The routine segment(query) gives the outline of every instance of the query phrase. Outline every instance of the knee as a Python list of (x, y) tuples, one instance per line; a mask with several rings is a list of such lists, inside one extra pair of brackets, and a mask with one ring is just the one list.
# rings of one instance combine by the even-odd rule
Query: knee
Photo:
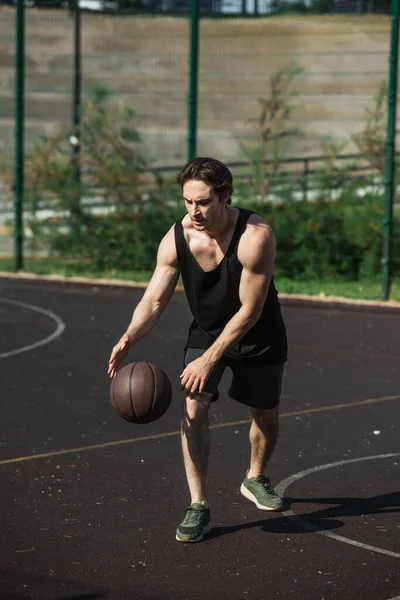
[(252, 409), (253, 420), (260, 429), (264, 432), (268, 433), (272, 433), (277, 431), (279, 426), (279, 408), (278, 407), (271, 409)]
[(190, 394), (185, 397), (183, 408), (183, 424), (192, 427), (201, 427), (207, 420), (210, 400), (211, 398), (211, 394), (190, 395)]

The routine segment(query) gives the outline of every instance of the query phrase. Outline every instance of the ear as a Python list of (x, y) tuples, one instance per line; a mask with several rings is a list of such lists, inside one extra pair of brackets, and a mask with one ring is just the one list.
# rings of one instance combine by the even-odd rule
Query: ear
[(230, 197), (228, 192), (225, 192), (224, 194), (220, 196), (220, 203), (225, 204), (227, 205)]

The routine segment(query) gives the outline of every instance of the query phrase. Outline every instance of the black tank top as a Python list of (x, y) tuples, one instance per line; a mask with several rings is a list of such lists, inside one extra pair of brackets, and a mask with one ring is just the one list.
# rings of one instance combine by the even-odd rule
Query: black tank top
[[(223, 259), (216, 268), (208, 272), (203, 271), (189, 249), (184, 237), (182, 223), (183, 217), (175, 223), (175, 239), (178, 261), (183, 283), (190, 309), (194, 318), (189, 331), (189, 336), (186, 347), (207, 349), (220, 334), (227, 323), (240, 308), (239, 289), (242, 266), (237, 257), (237, 252), (240, 239), (245, 229), (248, 218), (255, 212), (245, 209), (238, 209), (239, 213), (233, 236)], [(287, 346), (285, 325), (282, 316), (277, 292), (272, 279), (261, 316), (255, 325), (236, 343), (226, 353), (227, 357), (238, 360), (255, 361), (271, 364), (279, 364), (287, 361)]]

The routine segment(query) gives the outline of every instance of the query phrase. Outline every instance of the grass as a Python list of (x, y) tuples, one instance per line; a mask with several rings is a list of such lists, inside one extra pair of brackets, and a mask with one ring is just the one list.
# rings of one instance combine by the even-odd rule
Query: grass
[[(382, 300), (382, 284), (381, 280), (377, 278), (376, 280), (348, 281), (327, 279), (323, 279), (310, 281), (296, 281), (285, 279), (279, 279), (276, 283), (280, 292), (290, 294), (301, 294), (313, 296), (337, 296), (354, 299), (375, 300)], [(400, 281), (396, 280), (392, 285), (391, 290), (390, 300), (400, 302)]]
[[(297, 281), (284, 278), (278, 278), (276, 284), (280, 293), (291, 294), (297, 294), (313, 296), (336, 296), (353, 299), (381, 300), (382, 282), (378, 276), (375, 280), (350, 281), (327, 279), (301, 280)], [(26, 257), (23, 272), (46, 276), (57, 275), (64, 277), (85, 277), (93, 279), (119, 280), (123, 281), (144, 283), (148, 282), (151, 276), (151, 272), (127, 271), (106, 268), (101, 270), (88, 263), (74, 261)], [(4, 256), (0, 261), (0, 272), (13, 272), (13, 258)], [(396, 279), (392, 284), (390, 300), (400, 302), (400, 280)]]
[[(27, 257), (24, 261), (23, 273), (27, 273), (46, 276), (57, 275), (64, 277), (82, 277), (98, 279), (115, 279), (134, 282), (148, 282), (151, 276), (151, 272), (135, 271), (122, 271), (105, 268), (101, 270), (88, 263), (81, 261), (62, 259), (52, 259)], [(0, 271), (7, 272), (12, 272), (14, 269), (12, 257), (0, 257)]]

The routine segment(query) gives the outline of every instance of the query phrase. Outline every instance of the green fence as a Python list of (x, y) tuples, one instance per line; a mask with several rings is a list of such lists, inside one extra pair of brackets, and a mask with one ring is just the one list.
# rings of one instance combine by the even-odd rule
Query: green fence
[[(284, 269), (285, 275), (307, 277), (340, 275), (355, 279), (364, 276), (380, 278), (383, 236), (384, 185), (384, 151), (387, 117), (386, 107), (390, 34), (389, 15), (335, 15), (291, 14), (253, 17), (201, 16), (198, 29), (198, 70), (190, 76), (190, 54), (193, 31), (188, 14), (170, 15), (137, 12), (113, 13), (80, 11), (80, 49), (76, 42), (76, 18), (70, 9), (25, 8), (25, 91), (24, 95), (25, 183), (24, 207), (25, 257), (51, 254), (51, 260), (60, 260), (61, 244), (53, 246), (41, 241), (41, 224), (46, 223), (61, 235), (72, 223), (61, 223), (53, 172), (53, 183), (38, 181), (38, 153), (57, 154), (67, 164), (84, 142), (73, 128), (77, 80), (80, 85), (81, 106), (93, 111), (93, 96), (105, 98), (103, 106), (109, 117), (103, 136), (119, 133), (122, 151), (135, 153), (135, 185), (140, 193), (126, 197), (135, 212), (143, 197), (159, 202), (160, 194), (174, 214), (181, 193), (170, 181), (191, 153), (214, 156), (232, 166), (236, 182), (235, 202), (254, 205), (274, 218), (285, 265), (298, 250), (306, 261), (304, 239), (298, 248), (290, 243), (292, 227), (301, 227), (296, 220), (305, 210), (309, 226), (303, 233), (313, 239), (313, 254), (318, 255), (331, 252), (324, 240), (329, 237), (329, 206), (341, 223), (342, 239), (335, 224), (335, 253), (343, 252), (350, 264), (351, 253), (368, 255), (368, 269), (359, 256), (356, 268), (347, 269), (333, 261), (332, 269)], [(4, 6), (0, 8), (1, 67), (0, 74), (0, 254), (13, 253), (11, 233), (14, 218), (13, 193), (9, 176), (15, 166), (15, 7)], [(86, 212), (102, 214), (117, 201), (115, 193), (103, 187), (128, 178), (109, 179), (115, 165), (99, 178), (93, 175), (99, 165), (82, 146), (80, 173), (71, 169), (71, 188)], [(395, 279), (399, 275), (398, 204), (394, 204), (390, 272)], [(128, 117), (121, 112), (127, 108), (135, 110), (125, 130), (117, 121)], [(323, 214), (324, 227), (313, 232), (312, 221), (317, 222)], [(279, 221), (277, 206), (286, 205), (287, 215)], [(321, 208), (322, 214), (308, 214), (308, 205)], [(192, 83), (197, 82), (197, 94), (190, 93)], [(360, 222), (369, 223), (360, 233)], [(142, 174), (148, 171), (147, 187)], [(60, 184), (65, 188), (66, 171)], [(154, 258), (150, 253), (146, 269)], [(50, 146), (56, 135), (58, 144)]]

